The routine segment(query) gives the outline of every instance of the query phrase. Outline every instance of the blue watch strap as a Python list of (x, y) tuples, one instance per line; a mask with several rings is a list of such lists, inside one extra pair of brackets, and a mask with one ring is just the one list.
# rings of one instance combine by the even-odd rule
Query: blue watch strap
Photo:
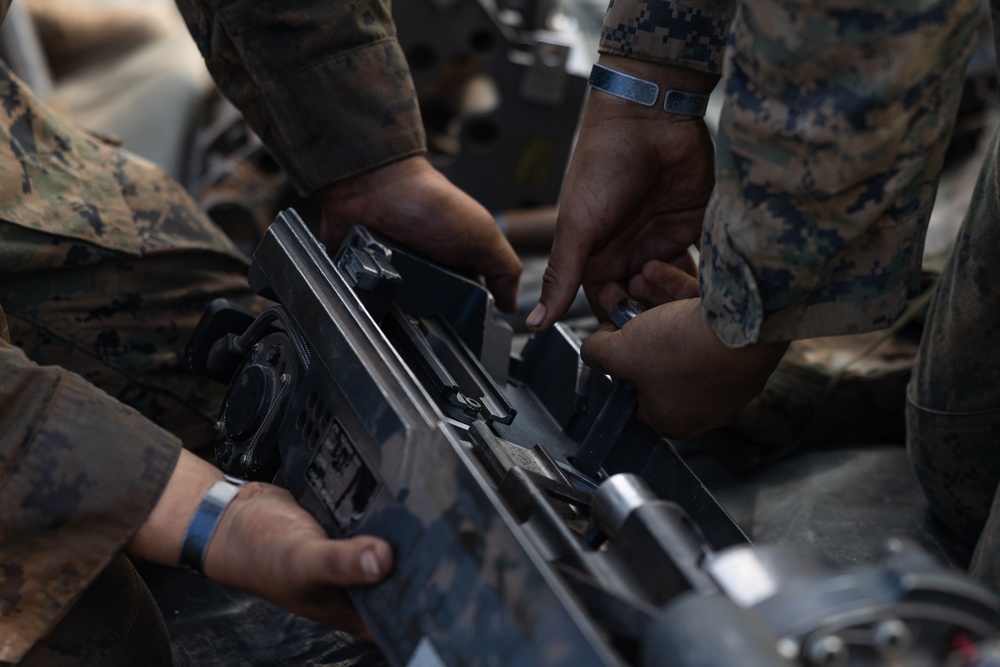
[[(591, 87), (601, 91), (651, 108), (657, 103), (660, 88), (658, 84), (594, 63), (588, 82)], [(684, 116), (704, 117), (709, 99), (708, 95), (676, 90), (669, 90), (665, 93), (662, 107), (665, 112)]]
[(180, 564), (204, 575), (204, 560), (210, 542), (223, 514), (239, 492), (239, 486), (227, 480), (221, 480), (214, 483), (202, 499), (189, 524), (183, 539), (180, 557)]
[(668, 90), (665, 94), (664, 98), (663, 109), (666, 112), (681, 115), (700, 117), (704, 117), (708, 106), (709, 96), (701, 94), (692, 93), (684, 91)]
[(621, 98), (635, 102), (644, 106), (655, 106), (659, 95), (659, 88), (658, 84), (616, 71), (598, 64), (594, 64), (588, 82), (591, 87)]

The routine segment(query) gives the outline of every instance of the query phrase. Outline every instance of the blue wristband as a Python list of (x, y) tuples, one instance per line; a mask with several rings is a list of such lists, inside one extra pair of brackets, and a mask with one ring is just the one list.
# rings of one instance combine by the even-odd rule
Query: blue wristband
[[(657, 103), (660, 88), (658, 84), (611, 69), (594, 63), (588, 83), (592, 87), (606, 93), (649, 107), (653, 106)], [(685, 91), (669, 90), (665, 93), (662, 107), (665, 112), (680, 115), (704, 117), (710, 96)]]
[(208, 547), (220, 520), (225, 511), (239, 492), (239, 485), (227, 480), (221, 480), (214, 483), (204, 496), (191, 519), (183, 539), (180, 557), (181, 566), (191, 569), (200, 574), (204, 574), (204, 562)]

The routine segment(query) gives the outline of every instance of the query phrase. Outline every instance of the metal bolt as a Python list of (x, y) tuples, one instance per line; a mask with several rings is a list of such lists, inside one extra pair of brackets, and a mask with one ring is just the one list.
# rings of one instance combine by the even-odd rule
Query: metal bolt
[(809, 665), (816, 667), (846, 667), (848, 656), (847, 646), (841, 638), (835, 635), (830, 635), (813, 642), (809, 647), (807, 656)]
[(783, 637), (777, 643), (776, 648), (778, 653), (783, 657), (789, 660), (797, 660), (799, 656), (800, 648), (799, 644), (794, 639), (787, 637)]
[(219, 420), (215, 422), (214, 427), (215, 432), (218, 434), (222, 432), (224, 426), (223, 421)]
[(279, 382), (282, 384), (286, 384), (288, 380), (288, 374), (284, 373), (282, 374), (281, 374), (279, 378)]
[(252, 352), (254, 355), (258, 354), (261, 348), (260, 344), (259, 343), (255, 343), (252, 348)]
[(912, 635), (908, 626), (902, 621), (898, 619), (889, 619), (878, 624), (874, 631), (874, 645), (880, 653), (903, 653), (911, 646)]

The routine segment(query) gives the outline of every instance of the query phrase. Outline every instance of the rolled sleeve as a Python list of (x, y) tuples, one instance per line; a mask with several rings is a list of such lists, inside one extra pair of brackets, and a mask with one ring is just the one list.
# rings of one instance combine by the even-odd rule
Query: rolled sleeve
[(182, 444), (174, 437), (72, 373), (53, 367), (39, 367), (28, 360), (18, 348), (0, 341), (0, 507), (4, 508), (0, 522), (0, 661), (17, 662), (37, 640), (44, 636), (126, 543), (154, 505), (176, 463)]
[(221, 90), (240, 110), (302, 193), (310, 193), (330, 183), (426, 151), (425, 138), (413, 82), (395, 32), (387, 1), (325, 2), (310, 0), (278, 5), (241, 0), (177, 0), (191, 32)]
[(919, 288), (921, 249), (963, 84), (965, 64), (972, 48), (981, 4), (974, 0), (920, 2), (888, 9), (859, 2), (840, 2), (837, 8), (805, 2), (742, 3), (733, 28), (733, 38), (724, 73), (726, 97), (717, 140), (717, 183), (707, 210), (703, 234), (700, 278), (705, 316), (724, 343), (732, 347), (828, 335), (856, 333), (887, 327)]
[(612, 0), (604, 20), (599, 45), (599, 52), (717, 74), (722, 70), (723, 54), (736, 4), (733, 0)]

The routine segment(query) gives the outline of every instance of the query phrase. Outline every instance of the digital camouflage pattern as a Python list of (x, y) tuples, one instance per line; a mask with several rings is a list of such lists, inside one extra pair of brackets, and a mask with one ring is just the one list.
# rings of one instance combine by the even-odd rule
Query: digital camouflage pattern
[(599, 52), (715, 73), (722, 72), (723, 54), (736, 5), (730, 0), (612, 0), (605, 18), (600, 37)]
[(725, 101), (717, 144), (717, 184), (706, 215), (700, 271), (705, 315), (723, 342), (732, 347), (829, 335), (863, 332), (887, 327), (919, 289), (921, 247), (960, 96), (965, 65), (973, 49), (982, 5), (975, 0), (927, 0), (878, 3), (844, 0), (834, 2), (702, 0), (613, 0), (605, 17), (600, 52), (715, 73), (724, 70)]
[[(207, 444), (223, 388), (193, 378), (183, 365), (182, 351), (207, 302), (216, 297), (251, 300), (246, 283), (247, 260), (162, 171), (89, 133), (45, 107), (4, 67), (0, 69), (0, 300), (13, 344), (0, 341), (0, 508), (0, 662), (16, 662), (58, 620), (118, 552), (152, 506), (175, 463), (181, 438), (189, 445)], [(423, 136), (412, 88), (384, 3), (308, 3), (290, 11), (253, 2), (181, 3), (215, 75), (303, 190), (423, 151)], [(102, 642), (60, 648), (81, 659)], [(0, 12), (5, 12), (10, 1), (0, 0)]]
[(974, 46), (981, 5), (978, 0), (926, 0), (919, 2), (866, 3), (858, 1), (826, 3), (761, 1), (740, 3), (724, 73), (725, 99), (717, 144), (717, 185), (709, 204), (702, 241), (701, 280), (705, 315), (723, 342), (731, 347), (887, 328), (919, 289), (922, 243), (961, 94), (966, 64)]
[(212, 295), (246, 297), (246, 261), (224, 236), (201, 216), (183, 190), (152, 165), (99, 140), (46, 108), (4, 67), (0, 67), (0, 297), (13, 344), (0, 342), (0, 506), (5, 509), (0, 531), (0, 661), (16, 661), (44, 634), (109, 563), (150, 510), (178, 457), (180, 440), (146, 418), (154, 419), (194, 442), (208, 442), (213, 396), (220, 390), (195, 381), (183, 367), (182, 348)]
[(318, 0), (290, 3), (267, 3), (226, 0), (176, 0), (216, 82), (246, 118), (302, 193), (310, 193), (336, 180), (425, 152), (425, 139), (414, 86), (392, 22), (389, 0), (357, 0), (350, 2), (325, 2)]
[[(855, 0), (821, 2), (760, 0), (739, 2), (723, 70), (725, 101), (718, 137), (716, 187), (707, 212), (701, 247), (700, 281), (705, 315), (723, 342), (732, 347), (889, 328), (919, 288), (923, 239), (962, 88), (964, 72), (982, 16), (980, 0), (931, 0), (866, 3)], [(907, 437), (911, 460), (933, 510), (961, 536), (978, 545), (970, 572), (1000, 589), (1000, 495), (995, 498), (1000, 470), (1000, 350), (994, 341), (1000, 326), (1000, 191), (997, 164), (1000, 138), (995, 140), (951, 261), (939, 282), (908, 392)], [(653, 21), (646, 3), (616, 0), (605, 23), (605, 34), (623, 34), (621, 25), (653, 25), (665, 35), (660, 45), (645, 34), (642, 51), (620, 54), (713, 72), (710, 54), (702, 65), (690, 65), (677, 47), (690, 31), (689, 15), (726, 15), (715, 2), (689, 2), (683, 12), (667, 12), (675, 3), (655, 3), (668, 22)], [(630, 23), (619, 16), (627, 5), (634, 18)]]

